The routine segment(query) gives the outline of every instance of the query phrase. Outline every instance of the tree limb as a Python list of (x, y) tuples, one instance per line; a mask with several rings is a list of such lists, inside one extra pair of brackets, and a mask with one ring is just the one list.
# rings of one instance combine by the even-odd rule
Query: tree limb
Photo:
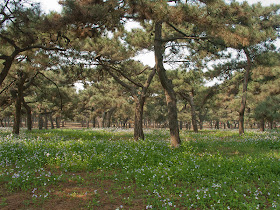
[(40, 45), (32, 45), (34, 46), (30, 46), (25, 48), (23, 48), (18, 51), (22, 52), (33, 49), (37, 49), (35, 48), (51, 51), (51, 50), (58, 51), (66, 51), (66, 49), (55, 47), (48, 47)]
[(184, 40), (207, 40), (210, 38), (208, 37), (191, 36), (187, 36), (181, 37), (177, 36), (179, 37), (172, 37), (160, 40), (163, 42), (167, 42), (179, 40), (179, 39)]
[(104, 68), (110, 75), (111, 76), (121, 85), (125, 88), (132, 92), (134, 91), (134, 88), (131, 86), (127, 84), (121, 80), (120, 80), (118, 76), (117, 76), (112, 72), (110, 71), (110, 67), (104, 66), (103, 66)]
[(156, 72), (156, 68), (153, 68), (152, 72), (150, 73), (142, 89), (142, 93), (144, 96), (145, 98), (148, 89), (154, 76)]
[(177, 28), (169, 22), (166, 22), (167, 24), (168, 25), (176, 31), (185, 37), (189, 36), (188, 35)]
[(16, 80), (15, 78), (11, 83), (2, 90), (1, 89), (0, 95), (10, 87)]
[(38, 71), (38, 73), (51, 82), (55, 85), (58, 91), (60, 98), (61, 105), (60, 109), (62, 110), (63, 109), (63, 105), (62, 98), (58, 85), (52, 80), (46, 76), (42, 73)]
[(187, 39), (198, 40), (209, 39), (209, 37), (192, 36), (187, 35), (187, 34), (180, 30), (169, 22), (166, 22), (167, 24), (168, 25), (180, 34), (183, 36), (179, 37), (181, 36), (176, 37), (172, 37), (165, 39), (161, 40), (164, 42), (174, 41), (180, 39)]
[(140, 75), (148, 69), (149, 69), (149, 67), (145, 67), (147, 68), (144, 68), (141, 72), (137, 74), (137, 76)]
[(100, 61), (99, 63), (103, 66), (104, 66), (118, 72), (119, 73), (126, 79), (130, 82), (139, 87), (143, 88), (143, 85), (134, 81), (126, 75), (120, 70), (110, 65), (108, 65), (104, 63), (103, 63)]
[(39, 73), (40, 72), (36, 72), (36, 73), (30, 80), (23, 88), (24, 88), (24, 90), (28, 89), (32, 84), (35, 78)]
[(10, 56), (4, 55), (0, 55), (0, 59), (3, 60), (7, 60), (9, 57)]
[(19, 49), (20, 48), (16, 45), (15, 41), (5, 36), (3, 36), (0, 32), (0, 38), (4, 39), (5, 40), (12, 45), (15, 49)]

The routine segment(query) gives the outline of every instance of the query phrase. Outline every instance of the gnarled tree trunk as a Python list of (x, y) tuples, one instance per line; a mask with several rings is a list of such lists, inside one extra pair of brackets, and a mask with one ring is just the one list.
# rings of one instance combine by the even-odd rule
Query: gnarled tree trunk
[(56, 124), (56, 128), (60, 128), (60, 117), (58, 116), (57, 115), (55, 120)]
[(46, 109), (44, 111), (44, 127), (47, 131), (48, 127), (48, 115)]
[(263, 131), (261, 132), (265, 131), (265, 122), (264, 118), (261, 118), (260, 123), (260, 131)]
[(27, 116), (27, 128), (28, 130), (32, 130), (32, 117), (30, 105), (29, 107), (28, 105), (25, 101), (23, 97), (22, 103), (23, 101), (23, 105), (26, 110)]
[(43, 119), (42, 113), (39, 113), (38, 116), (38, 129), (41, 130), (42, 130), (43, 126), (43, 122), (44, 124)]
[(105, 123), (106, 127), (110, 128), (111, 126), (111, 122), (112, 116), (114, 112), (117, 108), (117, 106), (115, 106), (113, 107), (106, 112), (106, 115), (104, 120), (107, 121)]
[(196, 111), (194, 101), (193, 95), (191, 95), (193, 94), (189, 95), (189, 101), (191, 108), (191, 113), (192, 121), (193, 129), (195, 133), (198, 133), (198, 129), (196, 115)]
[(244, 49), (244, 51), (246, 55), (247, 60), (247, 64), (245, 70), (244, 78), (243, 83), (243, 87), (242, 96), (241, 105), (239, 111), (239, 133), (240, 135), (244, 134), (244, 117), (246, 105), (247, 97), (247, 90), (249, 78), (251, 68), (252, 64), (251, 57), (250, 59), (249, 51), (246, 49)]
[(191, 110), (191, 114), (192, 124), (194, 132), (198, 132), (197, 120), (196, 109), (194, 101), (194, 90), (192, 90), (191, 94), (180, 92), (179, 93), (180, 96), (186, 101), (190, 104)]
[(160, 22), (156, 22), (155, 25), (155, 34), (154, 45), (155, 61), (156, 65), (155, 66), (162, 86), (165, 92), (166, 101), (168, 110), (168, 115), (170, 134), (171, 141), (171, 145), (174, 147), (179, 147), (181, 143), (179, 132), (178, 120), (177, 115), (176, 96), (171, 80), (169, 80), (166, 74), (166, 71), (163, 65), (163, 55), (165, 50), (164, 43), (162, 40), (162, 23)]
[(13, 134), (19, 134), (21, 119), (21, 107), (22, 107), (24, 83), (26, 78), (26, 74), (22, 72), (21, 74), (20, 72), (20, 77), (17, 83), (17, 92), (15, 104), (15, 110), (14, 121), (13, 130)]
[(144, 100), (138, 100), (136, 95), (135, 97), (134, 95), (135, 105), (135, 109), (134, 126), (134, 139), (136, 140), (140, 139), (144, 139), (143, 124), (143, 114)]
[(49, 115), (51, 125), (51, 129), (54, 129), (54, 123), (53, 122), (52, 111)]

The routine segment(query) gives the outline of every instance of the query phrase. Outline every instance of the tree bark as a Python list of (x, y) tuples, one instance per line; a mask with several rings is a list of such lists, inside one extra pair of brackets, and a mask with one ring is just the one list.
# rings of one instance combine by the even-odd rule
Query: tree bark
[(54, 126), (52, 114), (51, 112), (49, 115), (51, 125), (51, 129), (54, 129)]
[(55, 120), (56, 122), (56, 128), (60, 128), (60, 117), (57, 116)]
[(145, 101), (140, 99), (139, 101), (137, 98), (137, 96), (134, 96), (135, 105), (135, 109), (134, 126), (134, 140), (144, 139), (143, 124), (143, 111), (144, 103)]
[(43, 118), (42, 113), (39, 113), (38, 116), (38, 129), (41, 130), (42, 130), (43, 126)]
[(180, 130), (184, 129), (183, 128), (183, 122), (181, 121), (180, 120), (179, 125)]
[(106, 120), (106, 127), (110, 128), (111, 126), (111, 119), (114, 112), (117, 108), (115, 105), (114, 107), (113, 107), (108, 111), (106, 112), (106, 116), (104, 120)]
[(88, 117), (87, 122), (87, 129), (89, 129), (90, 119)]
[(219, 120), (216, 120), (215, 127), (215, 129), (219, 129)]
[(273, 129), (273, 120), (270, 120), (269, 123), (270, 129)]
[(156, 71), (157, 71), (160, 81), (165, 93), (166, 101), (168, 110), (169, 130), (170, 128), (171, 145), (174, 147), (179, 147), (181, 143), (179, 132), (178, 120), (177, 116), (176, 95), (173, 89), (173, 86), (171, 80), (169, 80), (166, 74), (166, 71), (163, 65), (163, 56), (165, 49), (164, 44), (162, 40), (162, 23), (160, 22), (156, 22), (155, 25), (155, 36), (154, 43), (155, 63)]
[(246, 105), (247, 95), (247, 90), (249, 78), (250, 73), (252, 65), (252, 62), (249, 53), (248, 49), (243, 49), (245, 53), (247, 60), (247, 64), (245, 70), (244, 78), (243, 83), (243, 87), (242, 96), (241, 105), (239, 111), (239, 135), (245, 134), (244, 133), (244, 117)]
[(48, 116), (45, 108), (44, 113), (44, 119), (45, 117), (44, 122), (44, 127), (47, 131), (48, 127)]
[[(135, 102), (135, 108), (134, 129), (134, 139), (136, 140), (140, 139), (144, 139), (143, 124), (143, 108), (145, 103), (147, 91), (149, 87), (156, 72), (156, 69), (153, 69), (146, 80), (144, 85), (140, 84), (138, 84), (129, 78), (130, 83), (131, 82), (136, 86), (132, 86), (125, 83), (106, 66), (105, 67), (110, 75), (121, 85), (129, 91), (133, 97)], [(130, 128), (130, 124), (129, 122), (129, 126)], [(125, 126), (125, 125), (126, 124), (122, 125)]]
[(23, 88), (26, 77), (26, 74), (22, 72), (20, 76), (19, 80), (17, 84), (17, 94), (15, 104), (15, 110), (14, 121), (13, 130), (13, 134), (19, 134), (21, 119), (21, 109), (23, 97)]
[(32, 129), (32, 117), (30, 105), (29, 107), (28, 105), (25, 101), (23, 97), (22, 103), (23, 101), (23, 105), (26, 110), (27, 116), (27, 130), (31, 131)]
[(3, 69), (2, 70), (0, 74), (0, 86), (1, 86), (4, 80), (8, 74), (9, 71), (12, 65), (14, 59), (17, 54), (17, 52), (15, 52), (12, 54), (13, 55), (9, 57), (5, 60)]
[(231, 127), (230, 123), (231, 122), (227, 121), (227, 128), (230, 129)]
[[(134, 139), (136, 140), (140, 139), (144, 139), (143, 124), (143, 112), (144, 106), (146, 99), (146, 95), (149, 87), (156, 72), (156, 69), (153, 69), (151, 73), (149, 75), (141, 91), (139, 96), (136, 94), (134, 94), (135, 105), (135, 109), (134, 128)], [(135, 92), (137, 92), (137, 90), (132, 90)]]
[(189, 97), (189, 101), (191, 108), (191, 113), (192, 121), (193, 129), (195, 133), (198, 133), (198, 129), (196, 115), (195, 105), (194, 103), (193, 94), (190, 94)]
[(96, 125), (96, 117), (94, 116), (92, 120), (93, 127), (94, 129), (96, 127), (95, 123)]
[(199, 124), (199, 129), (202, 130), (203, 130), (203, 121), (204, 120), (200, 119)]
[(102, 115), (102, 128), (105, 128), (106, 127), (105, 124), (107, 113), (105, 110)]
[(260, 121), (260, 130), (261, 132), (265, 131), (265, 121), (263, 117)]
[(179, 94), (181, 97), (182, 98), (190, 104), (191, 110), (191, 118), (194, 132), (197, 133), (198, 133), (197, 118), (196, 113), (196, 109), (194, 101), (194, 90), (192, 90), (191, 94), (179, 92)]

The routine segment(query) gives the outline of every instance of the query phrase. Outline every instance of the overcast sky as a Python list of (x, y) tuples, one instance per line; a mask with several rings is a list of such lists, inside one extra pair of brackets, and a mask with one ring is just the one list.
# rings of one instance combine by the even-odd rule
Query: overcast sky
[[(56, 11), (60, 12), (62, 8), (58, 3), (58, 0), (32, 0), (35, 2), (40, 2), (43, 9), (47, 12), (52, 11)], [(134, 59), (138, 60), (141, 60), (145, 65), (154, 66), (153, 52), (152, 54), (151, 52), (146, 54), (141, 54)], [(250, 3), (248, 4), (253, 4), (259, 2), (264, 6), (268, 6), (271, 4), (280, 4), (280, 0), (248, 0), (246, 1)], [(280, 45), (278, 40), (277, 45), (277, 46)], [(244, 0), (236, 0), (241, 2)], [(227, 0), (229, 1), (231, 0)]]
[[(58, 3), (58, 0), (34, 0), (32, 1), (39, 2), (40, 2), (43, 9), (47, 12), (51, 11), (52, 10), (57, 11), (61, 11), (61, 7)], [(278, 0), (246, 0), (251, 4), (255, 4), (253, 3), (261, 2), (263, 6), (267, 6), (271, 4), (280, 4), (280, 1)], [(237, 0), (240, 1), (244, 1), (242, 0)]]

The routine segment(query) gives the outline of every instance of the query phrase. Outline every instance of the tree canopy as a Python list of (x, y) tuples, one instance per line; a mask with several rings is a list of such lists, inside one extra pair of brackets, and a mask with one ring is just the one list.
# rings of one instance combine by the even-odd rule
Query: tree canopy
[[(48, 120), (53, 128), (54, 117), (58, 126), (64, 121), (73, 120), (89, 125), (102, 127), (119, 126), (134, 127), (134, 140), (144, 139), (144, 127), (169, 127), (172, 147), (178, 147), (181, 142), (179, 130), (183, 128), (183, 123), (188, 130), (191, 124), (196, 133), (208, 121), (209, 126), (233, 128), (239, 127), (239, 134), (243, 133), (246, 126), (252, 127), (256, 123), (263, 130), (266, 120), (273, 128), (279, 121), (279, 106), (275, 105), (279, 102), (279, 75), (280, 69), (279, 56), (280, 52), (274, 42), (279, 38), (280, 26), (280, 5), (263, 6), (259, 3), (250, 5), (245, 1), (241, 3), (235, 1), (213, 0), (176, 1), (168, 0), (157, 1), (145, 0), (129, 0), (125, 1), (109, 0), (65, 0), (59, 1), (63, 8), (62, 12), (43, 13), (39, 5), (30, 1), (12, 0), (4, 0), (0, 5), (0, 63), (1, 107), (0, 114), (1, 124), (13, 114), (14, 133), (18, 133), (23, 116), (26, 116), (30, 130), (34, 120), (41, 129), (43, 120), (47, 128)], [(154, 52), (155, 67), (147, 67), (134, 58), (145, 50)], [(139, 27), (129, 30), (125, 27), (127, 22), (139, 23)], [(212, 79), (219, 79), (220, 83), (211, 86), (206, 82)], [(77, 92), (74, 87), (78, 83), (83, 84), (83, 90)], [(269, 110), (264, 109), (269, 106)]]

